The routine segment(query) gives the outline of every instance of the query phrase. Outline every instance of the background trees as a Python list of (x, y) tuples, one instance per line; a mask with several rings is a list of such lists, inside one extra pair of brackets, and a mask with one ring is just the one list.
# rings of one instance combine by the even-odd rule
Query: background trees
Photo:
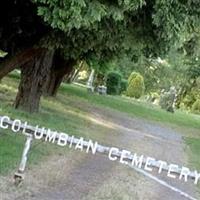
[[(144, 77), (147, 92), (155, 91), (163, 87), (167, 87), (176, 80), (175, 75), (179, 73), (186, 64), (177, 66), (172, 55), (180, 55), (182, 61), (188, 60), (193, 61), (199, 58), (200, 12), (198, 6), (198, 2), (194, 0), (183, 1), (145, 0), (116, 1), (98, 0), (94, 1), (84, 0), (77, 1), (71, 0), (35, 0), (31, 1), (19, 0), (14, 1), (8, 0), (1, 8), (0, 45), (2, 50), (8, 52), (7, 59), (0, 64), (0, 78), (2, 78), (16, 67), (20, 67), (22, 71), (21, 81), (17, 98), (15, 104), (16, 108), (21, 107), (29, 111), (38, 111), (40, 98), (42, 94), (55, 96), (60, 85), (64, 77), (69, 76), (73, 71), (75, 64), (82, 60), (96, 60), (98, 82), (102, 82), (106, 70), (100, 70), (106, 67), (119, 68), (126, 79), (132, 71), (139, 71)], [(159, 62), (158, 57), (165, 61), (164, 63)], [(184, 79), (181, 74), (180, 82)], [(28, 79), (30, 84), (25, 85)], [(177, 84), (182, 88), (181, 83)], [(33, 102), (28, 101), (29, 97)], [(186, 92), (182, 92), (183, 96)]]

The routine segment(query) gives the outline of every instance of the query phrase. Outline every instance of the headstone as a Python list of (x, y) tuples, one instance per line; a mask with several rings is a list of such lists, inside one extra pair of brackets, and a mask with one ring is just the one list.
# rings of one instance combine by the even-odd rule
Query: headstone
[(93, 68), (92, 70), (89, 77), (87, 84), (87, 88), (89, 92), (94, 92), (93, 82), (94, 80), (94, 75), (95, 71)]
[(107, 87), (103, 85), (102, 86), (98, 86), (97, 91), (100, 95), (106, 95), (107, 93)]
[(160, 104), (161, 108), (167, 110), (169, 112), (170, 112), (174, 113), (175, 105), (177, 97), (177, 93), (175, 87), (173, 86), (169, 88), (171, 89), (170, 90), (166, 92), (163, 90), (161, 91), (160, 100)]

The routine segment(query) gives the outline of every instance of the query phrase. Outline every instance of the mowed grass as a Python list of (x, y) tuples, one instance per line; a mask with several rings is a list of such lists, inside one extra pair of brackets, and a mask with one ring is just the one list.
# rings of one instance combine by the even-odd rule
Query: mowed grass
[[(41, 105), (39, 113), (29, 114), (23, 111), (13, 109), (13, 103), (16, 95), (19, 82), (19, 76), (12, 73), (12, 74), (4, 78), (0, 84), (0, 115), (7, 115), (13, 118), (17, 118), (23, 121), (28, 121), (30, 124), (44, 126), (53, 130), (65, 132), (71, 135), (80, 136), (97, 140), (103, 141), (103, 135), (107, 134), (109, 131), (99, 125), (92, 126), (92, 122), (87, 118), (87, 114), (81, 108), (81, 102), (88, 105), (99, 107), (106, 109), (116, 110), (134, 117), (138, 117), (159, 122), (167, 125), (181, 127), (185, 130), (193, 128), (199, 132), (200, 128), (200, 116), (177, 111), (176, 113), (172, 114), (162, 110), (159, 107), (129, 99), (116, 96), (103, 96), (96, 94), (89, 94), (86, 89), (73, 85), (62, 84), (57, 97), (55, 98), (42, 98)], [(9, 131), (0, 129), (0, 174), (8, 172), (17, 168), (19, 163), (22, 152), (25, 139), (23, 136), (15, 135)], [(55, 145), (41, 143), (41, 141), (34, 141), (28, 164), (35, 164), (53, 154), (61, 154), (66, 153), (67, 148), (60, 148)], [(191, 159), (194, 165), (200, 170), (200, 163), (197, 161), (200, 147), (200, 132), (196, 137), (196, 139), (186, 136), (186, 142), (191, 148), (192, 153), (191, 155)]]
[(128, 114), (134, 117), (138, 117), (163, 123), (168, 124), (172, 126), (173, 125), (189, 128), (195, 128), (200, 130), (200, 115), (189, 114), (185, 112), (179, 111), (177, 111), (173, 114), (161, 109), (157, 106), (154, 105), (141, 102), (131, 99), (124, 98), (120, 96), (103, 96), (96, 94), (91, 94), (91, 95), (87, 92), (85, 88), (82, 88), (78, 86), (74, 85), (63, 84), (60, 90), (68, 95), (71, 95), (72, 97), (79, 98), (92, 104), (102, 106), (106, 108), (109, 108), (117, 110)]
[[(11, 171), (12, 170), (17, 170), (18, 167), (20, 162), (23, 149), (26, 139), (24, 136), (20, 135), (14, 134), (10, 131), (2, 131), (1, 129), (0, 136), (0, 174), (4, 175)], [(56, 146), (53, 146), (47, 143), (42, 145), (41, 146), (41, 142), (33, 141), (33, 142), (29, 155), (28, 166), (37, 164), (42, 160), (53, 154), (58, 153), (62, 154), (64, 152)]]
[[(21, 110), (15, 110), (12, 106), (17, 92), (17, 88), (19, 83), (18, 79), (11, 77), (5, 77), (0, 84), (0, 115), (6, 115), (14, 119), (19, 119), (32, 125), (38, 125), (42, 127), (50, 128), (52, 130), (68, 133), (69, 135), (82, 136), (87, 139), (96, 139), (101, 137), (101, 134), (98, 135), (97, 132), (105, 132), (104, 128), (98, 125), (94, 126), (96, 131), (94, 135), (94, 128), (91, 128), (92, 122), (86, 118), (86, 114), (77, 108), (70, 105), (70, 100), (67, 95), (62, 95), (62, 102), (59, 101), (59, 97), (57, 98), (43, 98), (41, 102), (40, 112), (31, 114), (25, 112)], [(13, 134), (11, 131), (7, 130), (0, 129), (0, 174), (4, 174), (16, 169), (18, 167), (22, 153), (25, 141), (25, 137), (18, 134)], [(40, 160), (44, 160), (46, 158), (50, 155), (55, 154), (64, 154), (69, 150), (66, 148), (61, 148), (56, 145), (54, 145), (41, 141), (34, 141), (30, 153), (28, 165), (37, 164)]]
[(187, 137), (186, 139), (185, 137), (186, 144), (190, 147), (189, 156), (190, 163), (192, 167), (196, 167), (197, 170), (200, 171), (200, 158), (199, 160), (200, 154), (200, 138), (191, 138)]

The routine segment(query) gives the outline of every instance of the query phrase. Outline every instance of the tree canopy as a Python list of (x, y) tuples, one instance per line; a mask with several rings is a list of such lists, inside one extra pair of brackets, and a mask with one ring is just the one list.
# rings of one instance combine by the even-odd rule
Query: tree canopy
[[(152, 45), (158, 45), (154, 49), (164, 50), (175, 47), (180, 48), (185, 44), (189, 43), (195, 37), (199, 37), (200, 29), (200, 22), (199, 18), (200, 14), (199, 6), (199, 2), (195, 0), (175, 0), (173, 1), (157, 0), (152, 1), (148, 0), (114, 0), (116, 1), (100, 0), (91, 1), (89, 0), (82, 0), (78, 1), (72, 0), (34, 0), (38, 9), (38, 15), (42, 17), (44, 21), (48, 23), (53, 29), (60, 30), (68, 37), (68, 41), (73, 41), (72, 47), (76, 47), (77, 46), (95, 51), (100, 47), (104, 45), (104, 49), (116, 49), (118, 45), (127, 49), (131, 46), (144, 47), (152, 47)], [(85, 45), (84, 40), (88, 40), (91, 46)], [(122, 41), (118, 39), (123, 39), (125, 45), (123, 47)], [(152, 49), (147, 54), (153, 54)], [(112, 40), (113, 35), (115, 39)]]
[[(145, 56), (157, 55), (161, 55), (171, 48), (183, 48), (187, 50), (187, 46), (192, 46), (196, 52), (200, 33), (200, 22), (199, 18), (200, 14), (199, 7), (199, 2), (195, 0), (176, 0), (172, 1), (158, 0), (151, 1), (149, 0), (116, 0), (112, 1), (106, 0), (93, 0), (95, 1), (83, 0), (78, 1), (72, 0), (36, 0), (28, 1), (20, 0), (12, 1), (8, 0), (1, 8), (1, 25), (0, 34), (2, 50), (14, 53), (21, 46), (29, 46), (35, 43), (45, 35), (45, 39), (43, 39), (41, 44), (54, 48), (62, 49), (63, 53), (66, 57), (77, 58), (87, 56), (93, 54), (103, 59), (119, 52), (123, 51), (131, 51), (133, 56), (137, 54), (145, 54)], [(11, 12), (4, 12), (9, 9)]]
[[(198, 0), (175, 0), (171, 1), (161, 0), (77, 0), (8, 0), (0, 9), (0, 49), (5, 52), (12, 58), (0, 66), (0, 78), (7, 74), (17, 66), (22, 67), (23, 75), (22, 79), (31, 80), (27, 76), (32, 76), (24, 68), (28, 66), (31, 71), (38, 70), (36, 74), (41, 74), (40, 70), (49, 73), (45, 76), (41, 75), (44, 78), (41, 84), (37, 75), (39, 85), (42, 84), (47, 85), (51, 83), (47, 88), (53, 88), (50, 94), (56, 94), (57, 89), (66, 73), (71, 73), (74, 66), (79, 60), (91, 60), (96, 62), (99, 67), (106, 66), (104, 63), (108, 63), (113, 60), (126, 60), (130, 67), (134, 63), (141, 63), (138, 72), (143, 72), (144, 78), (149, 77), (151, 79), (145, 80), (146, 88), (155, 88), (157, 84), (151, 84), (151, 82), (160, 81), (160, 72), (167, 72), (168, 68), (163, 69), (159, 63), (153, 66), (153, 71), (150, 67), (157, 57), (161, 57), (161, 59), (174, 60), (170, 64), (179, 71), (182, 66), (186, 66), (186, 61), (194, 64), (200, 57), (200, 10)], [(26, 91), (32, 91), (31, 88), (36, 86), (30, 84)], [(181, 61), (177, 58), (173, 59), (173, 55), (180, 55)], [(48, 58), (42, 58), (42, 56), (52, 56)], [(20, 89), (23, 90), (24, 85), (22, 83)], [(44, 65), (47, 60), (49, 66)], [(182, 61), (183, 65), (179, 66)], [(142, 58), (145, 62), (141, 62)]]

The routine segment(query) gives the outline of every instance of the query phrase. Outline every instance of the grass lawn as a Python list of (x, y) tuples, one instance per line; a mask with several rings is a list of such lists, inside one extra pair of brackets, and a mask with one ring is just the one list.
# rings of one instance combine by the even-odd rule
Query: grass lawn
[[(196, 130), (196, 134), (195, 138), (186, 135), (185, 139), (191, 150), (190, 155), (192, 163), (200, 170), (200, 162), (198, 158), (200, 151), (200, 116), (186, 113), (179, 111), (173, 114), (163, 111), (159, 107), (117, 96), (102, 96), (95, 94), (90, 94), (83, 88), (73, 85), (63, 84), (59, 91), (59, 95), (55, 98), (44, 98), (42, 99), (40, 112), (35, 114), (29, 114), (22, 111), (13, 109), (12, 107), (17, 91), (19, 80), (17, 75), (12, 73), (7, 77), (4, 78), (0, 84), (0, 115), (5, 115), (27, 121), (33, 125), (39, 125), (47, 127), (53, 130), (63, 131), (72, 135), (80, 136), (97, 140), (103, 141), (101, 132), (105, 132), (104, 128), (97, 125), (95, 127), (97, 133), (94, 133), (91, 127), (91, 122), (84, 118), (86, 114), (81, 110), (77, 104), (83, 101), (89, 104), (102, 107), (106, 109), (114, 109), (134, 117), (139, 117), (173, 126), (179, 127), (185, 130), (188, 130), (192, 128)], [(8, 131), (0, 130), (0, 174), (16, 169), (21, 156), (24, 143), (24, 137), (14, 135)], [(35, 140), (33, 146), (38, 146), (32, 150), (29, 164), (35, 164), (49, 155), (53, 153), (65, 153), (67, 149), (58, 148), (54, 145), (47, 144), (43, 145), (36, 141)]]
[[(86, 113), (75, 107), (71, 105), (72, 100), (66, 93), (62, 93), (56, 98), (43, 98), (41, 102), (41, 108), (39, 113), (29, 114), (21, 110), (17, 110), (13, 109), (12, 105), (16, 96), (17, 88), (19, 81), (15, 75), (14, 78), (12, 73), (10, 77), (5, 77), (0, 84), (0, 115), (6, 115), (14, 119), (17, 118), (23, 121), (28, 121), (29, 124), (43, 126), (50, 129), (69, 133), (67, 134), (78, 136), (76, 137), (82, 136), (89, 139), (89, 138), (98, 140), (103, 141), (103, 137), (101, 133), (107, 131), (99, 125), (95, 125), (95, 134), (92, 128), (92, 122), (85, 118)], [(25, 139), (23, 136), (15, 135), (11, 132), (7, 130), (0, 129), (0, 174), (5, 174), (11, 170), (15, 170), (18, 166), (22, 152), (24, 144)], [(67, 150), (67, 148), (61, 148), (56, 145), (46, 143), (43, 145), (41, 145), (41, 141), (35, 141), (34, 139), (30, 155), (28, 164), (37, 164), (41, 160), (47, 158), (48, 155), (57, 154), (64, 154)]]
[(103, 96), (96, 94), (88, 95), (88, 93), (85, 88), (82, 88), (78, 86), (73, 85), (63, 84), (61, 90), (64, 94), (65, 91), (67, 95), (71, 95), (72, 97), (79, 98), (82, 100), (87, 101), (95, 105), (97, 105), (117, 110), (129, 114), (129, 115), (139, 117), (164, 123), (166, 124), (167, 123), (171, 125), (175, 125), (183, 127), (194, 128), (196, 128), (200, 130), (200, 116), (198, 115), (190, 114), (184, 113), (186, 112), (177, 111), (173, 114), (161, 109), (157, 106), (156, 106), (142, 102), (136, 101), (137, 100), (123, 98), (119, 96)]
[(189, 159), (192, 167), (196, 167), (197, 170), (200, 170), (200, 158), (199, 160), (200, 152), (200, 138), (192, 138), (186, 137), (188, 138), (185, 138), (186, 143), (190, 148), (189, 155)]

